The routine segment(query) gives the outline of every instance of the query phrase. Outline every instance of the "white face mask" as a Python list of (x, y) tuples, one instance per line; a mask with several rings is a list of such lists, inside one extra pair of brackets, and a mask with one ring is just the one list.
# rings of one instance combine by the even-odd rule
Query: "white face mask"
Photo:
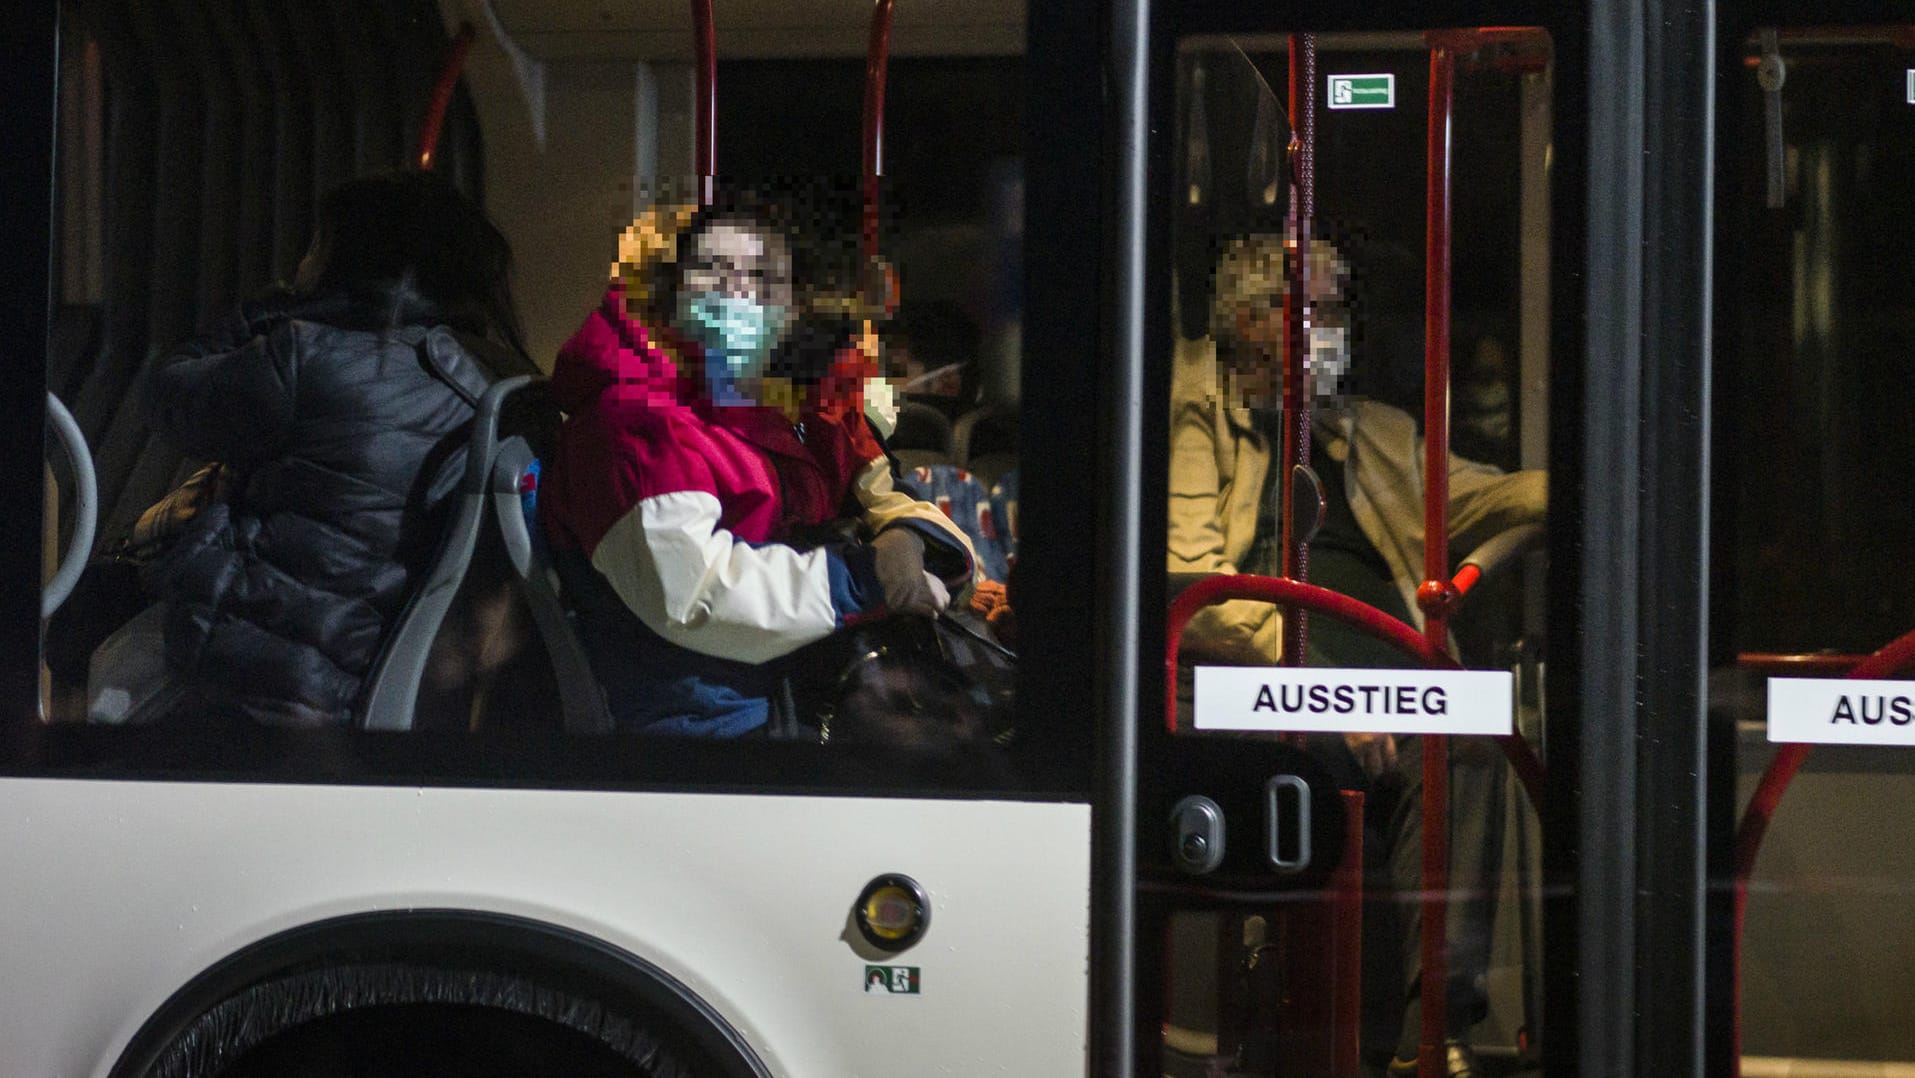
[(1308, 332), (1309, 356), (1308, 369), (1311, 373), (1311, 382), (1316, 398), (1328, 398), (1337, 394), (1343, 377), (1347, 373), (1350, 363), (1347, 328), (1339, 326), (1313, 326)]
[(896, 429), (899, 406), (895, 387), (890, 380), (882, 378), (869, 378), (864, 381), (864, 413), (867, 421), (880, 437), (887, 440)]

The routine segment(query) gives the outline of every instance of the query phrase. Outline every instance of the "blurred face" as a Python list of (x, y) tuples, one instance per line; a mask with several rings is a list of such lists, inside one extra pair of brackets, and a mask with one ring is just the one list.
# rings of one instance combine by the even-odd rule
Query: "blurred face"
[[(1216, 343), (1219, 361), (1231, 378), (1241, 404), (1254, 409), (1275, 410), (1283, 401), (1284, 304), (1289, 290), (1282, 265), (1273, 248), (1266, 247), (1258, 254), (1238, 249), (1226, 253), (1217, 273)], [(1328, 243), (1313, 243), (1307, 285), (1310, 305), (1308, 330), (1310, 366), (1318, 393), (1327, 396), (1347, 365), (1348, 310), (1343, 293), (1344, 273)]]
[(680, 269), (680, 290), (685, 292), (712, 293), (788, 310), (792, 305), (793, 282), (790, 254), (781, 238), (758, 231), (742, 223), (718, 222), (694, 240), (688, 261)]
[(703, 349), (704, 371), (713, 401), (727, 404), (764, 403), (764, 378), (769, 358), (792, 321), (793, 286), (790, 254), (781, 238), (741, 223), (719, 222), (693, 238), (687, 256), (680, 266), (674, 322), (680, 332)]

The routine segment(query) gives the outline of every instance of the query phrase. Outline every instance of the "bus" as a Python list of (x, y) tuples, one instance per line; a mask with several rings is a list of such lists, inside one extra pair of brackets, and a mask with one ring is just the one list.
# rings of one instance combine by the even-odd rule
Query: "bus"
[[(1906, 838), (1915, 592), (1909, 441), (1915, 24), (1880, 0), (1312, 5), (1159, 0), (706, 2), (30, 0), (0, 19), (5, 260), (6, 443), (31, 511), (5, 515), (0, 823), (0, 1073), (38, 1076), (459, 1075), (1888, 1075), (1915, 1069)], [(896, 643), (777, 654), (781, 697), (749, 737), (664, 736), (620, 711), (620, 683), (657, 685), (636, 655), (609, 659), (558, 519), (565, 441), (581, 413), (552, 399), (581, 322), (650, 287), (700, 205), (736, 199), (784, 216), (806, 312), (841, 328), (859, 380), (832, 421), (877, 432), (884, 484), (940, 511), (970, 557), (942, 615), (907, 623), (930, 657), (912, 668)], [(340, 183), (401, 168), (464, 194), (511, 244), (518, 331), (456, 346), (498, 368), (459, 397), (402, 589), (386, 592), (341, 713), (297, 723), (170, 702), (191, 622), (138, 537), (182, 501), (189, 536), (324, 479), (192, 453), (156, 389), (192, 339), (299, 268)], [(209, 701), (271, 678), (266, 654), (193, 664)], [(238, 378), (211, 384), (202, 422), (255, 429)], [(372, 583), (352, 577), (310, 602), (259, 605), (283, 628)], [(271, 462), (285, 431), (235, 452)]]

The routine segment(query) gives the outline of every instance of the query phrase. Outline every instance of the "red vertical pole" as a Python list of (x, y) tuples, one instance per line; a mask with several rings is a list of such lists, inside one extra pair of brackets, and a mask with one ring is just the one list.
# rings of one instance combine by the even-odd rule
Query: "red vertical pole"
[(1362, 913), (1364, 894), (1364, 864), (1363, 835), (1365, 794), (1360, 791), (1341, 791), (1345, 816), (1343, 858), (1330, 880), (1333, 926), (1336, 942), (1333, 954), (1333, 1037), (1330, 1074), (1335, 1078), (1358, 1078), (1361, 1072), (1362, 991), (1361, 987)]
[(448, 49), (423, 120), (415, 155), (416, 166), (422, 170), (431, 170), (434, 166), (444, 121), (466, 57), (475, 37), (474, 28), (470, 22), (463, 22)]
[[(1278, 907), (1269, 921), (1283, 963), (1278, 1022), (1278, 1074), (1333, 1078), (1358, 1078), (1361, 1072), (1360, 1041), (1362, 1020), (1361, 971), (1363, 876), (1363, 792), (1340, 791), (1344, 817), (1339, 863), (1321, 889)], [(1220, 1052), (1229, 1043), (1219, 1039)]]
[[(1314, 34), (1289, 36), (1289, 120), (1295, 139), (1292, 159), (1295, 181), (1292, 193), (1290, 231), (1297, 245), (1285, 300), (1282, 477), (1282, 576), (1307, 583), (1308, 571), (1307, 532), (1295, 518), (1294, 473), (1297, 465), (1309, 465), (1311, 445), (1310, 409), (1312, 393), (1307, 374), (1308, 351), (1310, 247), (1314, 209), (1314, 157), (1315, 55)], [(1284, 612), (1282, 663), (1287, 666), (1302, 666), (1307, 638), (1307, 613), (1299, 607), (1289, 607)]]
[(879, 187), (883, 169), (883, 132), (887, 69), (894, 0), (874, 0), (869, 30), (863, 107), (861, 255), (868, 260), (879, 254)]
[(694, 107), (694, 169), (696, 176), (699, 205), (710, 205), (715, 197), (716, 106), (715, 87), (716, 74), (715, 33), (712, 0), (692, 0), (691, 7), (693, 24), (696, 85)]
[[(1425, 573), (1416, 597), (1425, 617), (1425, 636), (1432, 648), (1448, 651), (1448, 614), (1456, 592), (1449, 584), (1447, 537), (1451, 219), (1451, 130), (1453, 107), (1454, 53), (1448, 39), (1431, 37), (1427, 146), (1427, 188), (1424, 523)], [(1421, 880), (1421, 1027), (1419, 1035), (1419, 1073), (1422, 1078), (1441, 1078), (1445, 1071), (1444, 1044), (1447, 1034), (1447, 951), (1446, 928), (1449, 850), (1448, 831), (1448, 750), (1445, 736), (1423, 737), (1423, 858)]]

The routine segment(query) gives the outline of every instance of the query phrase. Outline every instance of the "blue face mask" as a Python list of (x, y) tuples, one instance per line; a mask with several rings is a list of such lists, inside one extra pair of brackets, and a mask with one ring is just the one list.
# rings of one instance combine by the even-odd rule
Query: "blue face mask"
[(763, 371), (785, 313), (781, 306), (761, 304), (750, 299), (713, 292), (680, 293), (677, 300), (676, 328), (704, 349), (706, 378), (711, 387), (714, 400), (724, 403), (737, 403), (743, 398), (735, 386), (738, 380), (756, 376)]

